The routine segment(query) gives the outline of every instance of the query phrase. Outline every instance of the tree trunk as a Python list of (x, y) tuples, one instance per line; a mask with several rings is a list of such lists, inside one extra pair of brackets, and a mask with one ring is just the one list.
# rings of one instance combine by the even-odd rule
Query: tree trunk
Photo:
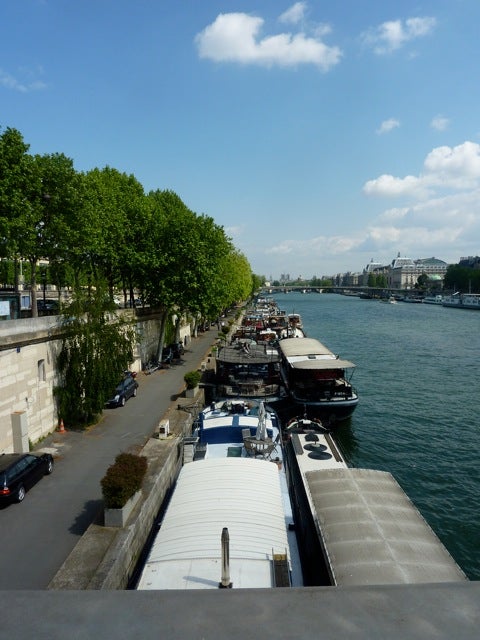
[(37, 289), (36, 291), (37, 284), (36, 271), (37, 259), (33, 258), (29, 260), (31, 268), (31, 277), (30, 281), (31, 291), (31, 314), (32, 318), (38, 317), (37, 298)]
[(168, 309), (164, 309), (161, 316), (160, 332), (157, 350), (157, 359), (160, 364), (162, 358), (162, 354), (164, 345), (165, 333), (166, 324), (169, 310)]

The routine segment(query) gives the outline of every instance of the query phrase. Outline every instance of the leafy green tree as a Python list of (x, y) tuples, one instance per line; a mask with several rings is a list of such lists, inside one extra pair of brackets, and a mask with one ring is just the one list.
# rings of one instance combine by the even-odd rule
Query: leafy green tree
[(131, 325), (113, 315), (110, 311), (111, 305), (106, 288), (98, 287), (86, 293), (84, 289), (77, 291), (72, 303), (65, 311), (63, 327), (64, 335), (61, 348), (57, 360), (57, 369), (59, 376), (59, 383), (55, 390), (59, 418), (76, 427), (86, 426), (94, 422), (102, 412), (105, 403), (133, 359), (133, 345), (135, 341), (135, 330)]
[(8, 127), (0, 137), (0, 257), (10, 258), (14, 261), (15, 269), (14, 276), (15, 286), (18, 290), (18, 261), (21, 257), (18, 231), (19, 223), (23, 218), (27, 206), (26, 197), (28, 190), (30, 175), (29, 155), (28, 154), (29, 146), (24, 142), (23, 137), (19, 131)]
[(155, 191), (148, 195), (150, 213), (146, 239), (142, 259), (138, 261), (142, 266), (142, 279), (146, 298), (148, 303), (158, 308), (161, 314), (161, 324), (158, 351), (159, 360), (162, 353), (167, 320), (174, 314), (178, 317), (188, 312), (194, 319), (216, 316), (231, 298), (226, 277), (224, 261), (232, 250), (232, 245), (222, 229), (209, 216), (199, 216), (189, 209), (173, 191)]
[(415, 288), (418, 289), (425, 290), (427, 286), (428, 280), (428, 276), (424, 273), (422, 273), (418, 278), (416, 283), (415, 284)]
[(463, 292), (480, 292), (480, 270), (466, 267), (457, 264), (448, 266), (444, 281), (445, 288)]

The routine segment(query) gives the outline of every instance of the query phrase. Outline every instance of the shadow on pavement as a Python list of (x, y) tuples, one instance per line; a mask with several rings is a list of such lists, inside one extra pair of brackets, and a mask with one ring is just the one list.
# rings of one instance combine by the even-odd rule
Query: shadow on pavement
[(69, 530), (73, 534), (81, 536), (92, 523), (103, 525), (103, 500), (99, 499), (97, 500), (93, 500), (87, 501), (84, 505), (83, 510), (76, 518)]

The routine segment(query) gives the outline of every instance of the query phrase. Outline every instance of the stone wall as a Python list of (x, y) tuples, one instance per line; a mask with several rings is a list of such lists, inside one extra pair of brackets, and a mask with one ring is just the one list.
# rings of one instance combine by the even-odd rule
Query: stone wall
[[(36, 442), (56, 429), (58, 425), (58, 418), (53, 393), (56, 382), (55, 364), (58, 351), (61, 346), (61, 332), (60, 319), (56, 316), (43, 317), (14, 320), (0, 322), (0, 454), (14, 451), (12, 421), (12, 415), (19, 412), (24, 414), (28, 431), (28, 438), (32, 443)], [(135, 350), (135, 359), (131, 366), (133, 371), (141, 371), (142, 362), (146, 362), (156, 354), (159, 339), (160, 321), (158, 314), (140, 315), (137, 320), (139, 340)], [(190, 327), (187, 323), (181, 330), (181, 337), (190, 336)], [(123, 314), (133, 316), (132, 310), (124, 310)]]
[[(1, 322), (0, 345), (0, 453), (13, 451), (12, 413), (21, 412), (25, 414), (29, 440), (34, 442), (56, 428), (57, 420), (53, 397), (55, 378), (54, 365), (59, 342), (52, 339), (52, 325), (45, 323), (45, 318), (40, 318), (36, 331), (32, 319)], [(17, 325), (9, 333), (7, 325), (13, 322)]]

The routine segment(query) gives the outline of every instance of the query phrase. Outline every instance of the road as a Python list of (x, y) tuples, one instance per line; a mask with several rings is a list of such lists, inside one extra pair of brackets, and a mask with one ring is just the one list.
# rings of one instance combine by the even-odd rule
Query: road
[(198, 368), (218, 336), (218, 332), (212, 329), (189, 342), (181, 363), (149, 375), (138, 374), (139, 387), (137, 397), (130, 399), (123, 408), (106, 409), (99, 424), (85, 432), (68, 431), (51, 435), (36, 448), (53, 452), (55, 460), (54, 471), (31, 489), (21, 504), (0, 505), (0, 589), (45, 589), (88, 527), (96, 518), (102, 507), (100, 480), (118, 453), (142, 446), (154, 431), (159, 421), (184, 386), (183, 376), (188, 371)]

